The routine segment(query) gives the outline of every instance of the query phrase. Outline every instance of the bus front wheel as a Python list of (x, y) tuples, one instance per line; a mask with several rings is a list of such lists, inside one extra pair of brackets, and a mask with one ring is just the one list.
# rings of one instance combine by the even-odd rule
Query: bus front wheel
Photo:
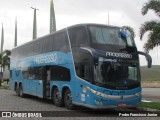
[(57, 87), (56, 87), (53, 92), (53, 100), (55, 105), (59, 107), (63, 106), (62, 96), (61, 98), (60, 93)]
[(75, 108), (75, 105), (72, 104), (72, 97), (71, 93), (69, 89), (68, 88), (65, 92), (64, 99), (64, 103), (66, 108), (71, 110)]

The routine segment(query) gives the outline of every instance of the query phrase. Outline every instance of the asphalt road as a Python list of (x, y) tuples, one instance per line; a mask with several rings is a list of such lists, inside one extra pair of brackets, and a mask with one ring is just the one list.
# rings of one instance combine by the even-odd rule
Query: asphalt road
[(154, 101), (155, 102), (160, 102), (160, 88), (142, 88), (142, 100)]
[[(107, 120), (128, 120), (126, 119), (133, 120), (131, 119), (135, 120), (135, 117), (131, 118), (125, 117), (118, 117), (119, 113), (127, 112), (131, 113), (139, 110), (135, 109), (125, 110), (117, 109), (115, 110), (111, 109), (103, 111), (97, 110), (92, 111), (89, 109), (88, 109), (81, 107), (77, 107), (77, 109), (72, 111), (70, 111), (63, 107), (58, 107), (54, 106), (51, 100), (47, 100), (38, 98), (37, 97), (29, 96), (25, 98), (21, 98), (15, 95), (14, 91), (0, 89), (0, 111), (19, 111), (17, 112), (26, 111), (37, 111), (35, 112), (41, 111), (45, 111), (44, 115), (47, 113), (55, 116), (57, 117), (50, 118), (52, 117), (42, 118), (43, 119), (47, 120), (50, 119), (62, 119), (73, 120), (77, 119), (77, 120), (81, 119), (92, 120), (105, 120), (107, 117)], [(136, 119), (143, 120), (147, 120), (145, 119), (152, 120), (158, 120), (158, 117), (136, 117)], [(8, 118), (3, 118), (3, 120), (8, 120)], [(26, 118), (19, 118), (24, 120), (28, 118)], [(30, 120), (35, 119), (35, 118), (29, 118)], [(16, 119), (14, 118), (9, 118), (14, 120)], [(41, 118), (36, 118), (38, 120)], [(140, 111), (140, 113), (142, 112), (144, 111)], [(2, 119), (1, 117), (0, 119)], [(46, 112), (47, 111), (49, 112)]]

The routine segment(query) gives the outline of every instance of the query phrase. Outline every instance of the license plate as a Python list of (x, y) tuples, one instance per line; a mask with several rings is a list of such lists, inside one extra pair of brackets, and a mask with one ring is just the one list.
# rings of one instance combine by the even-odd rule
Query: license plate
[(121, 107), (125, 107), (126, 105), (126, 103), (119, 103), (118, 106)]

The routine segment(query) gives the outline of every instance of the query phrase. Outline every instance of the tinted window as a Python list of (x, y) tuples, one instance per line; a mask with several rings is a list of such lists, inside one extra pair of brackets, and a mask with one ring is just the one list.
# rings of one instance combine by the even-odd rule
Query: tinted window
[[(24, 54), (20, 57), (25, 57), (33, 55), (33, 44), (27, 44), (27, 45), (21, 48), (21, 51), (24, 51), (22, 53)], [(22, 48), (23, 48), (24, 49), (22, 49)]]
[(69, 47), (68, 38), (66, 32), (67, 31), (61, 31), (63, 32), (58, 32), (56, 33), (43, 38), (41, 38), (38, 40), (36, 40), (32, 42), (17, 48), (13, 50), (12, 51), (12, 58), (16, 59), (25, 57), (39, 54), (55, 51), (59, 51), (68, 52), (70, 51)]
[(42, 51), (42, 41), (40, 40), (36, 41), (34, 44), (34, 49), (33, 47), (34, 51), (33, 49), (34, 54), (40, 54)]
[(52, 45), (53, 39), (53, 35), (48, 37), (46, 38), (48, 39), (43, 40), (43, 43), (42, 48), (43, 48), (42, 52), (45, 53), (53, 51), (52, 50), (53, 43)]
[(69, 35), (72, 48), (73, 47), (77, 47), (82, 45), (80, 44), (84, 45), (87, 45), (89, 40), (88, 41), (88, 37), (87, 32), (85, 27), (77, 27), (73, 28), (70, 28), (69, 31)]
[[(91, 55), (86, 53), (84, 53), (78, 52), (80, 53), (76, 52), (73, 52), (74, 56), (75, 69), (76, 71), (77, 76), (85, 80), (90, 81), (91, 80), (91, 76), (90, 72), (91, 72), (90, 66), (91, 60)], [(78, 55), (75, 55), (76, 54)]]
[(127, 46), (125, 45), (132, 46), (136, 46), (134, 45), (134, 41), (131, 36), (131, 35), (124, 31), (119, 28), (106, 27), (98, 26), (90, 26), (89, 29), (91, 35), (92, 43), (99, 44), (103, 44), (116, 45)]
[(22, 73), (23, 79), (32, 79), (41, 80), (45, 80), (46, 78), (46, 74), (45, 67), (30, 67), (28, 68), (24, 68), (22, 69)]
[(60, 66), (43, 66), (45, 67), (39, 66), (41, 67), (36, 67), (22, 68), (22, 75), (23, 79), (38, 80), (46, 80), (47, 78), (47, 72), (50, 73), (49, 76), (51, 79), (51, 80), (66, 81), (70, 81), (71, 78), (70, 74), (70, 70), (67, 68)]
[(70, 81), (71, 77), (70, 74), (70, 70), (67, 68), (59, 66), (52, 66), (50, 67), (51, 73), (51, 80), (55, 80), (58, 81), (56, 80), (61, 81)]
[(52, 44), (53, 46), (52, 50), (55, 51), (59, 51), (68, 52), (69, 50), (68, 38), (67, 37), (66, 32), (60, 32), (58, 33), (53, 36), (53, 40)]
[(10, 78), (12, 78), (12, 70), (10, 70)]
[(22, 71), (22, 75), (23, 79), (28, 79), (29, 77), (28, 68), (23, 68)]
[(43, 41), (43, 47), (42, 45), (43, 50), (42, 51), (43, 53), (55, 51), (59, 51), (68, 52), (69, 50), (69, 46), (68, 39), (67, 35), (65, 31), (61, 31), (63, 32), (59, 32), (52, 35), (48, 37), (44, 40)]

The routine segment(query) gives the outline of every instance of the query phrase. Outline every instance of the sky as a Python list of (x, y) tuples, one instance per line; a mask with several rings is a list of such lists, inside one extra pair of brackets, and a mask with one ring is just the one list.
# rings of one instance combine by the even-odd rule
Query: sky
[[(137, 47), (139, 51), (144, 51), (143, 46), (147, 39), (147, 35), (146, 33), (142, 41), (140, 40), (139, 35), (139, 29), (142, 24), (146, 21), (155, 19), (159, 19), (153, 11), (149, 11), (147, 15), (143, 16), (141, 13), (142, 6), (149, 0), (54, 0), (54, 4), (56, 20), (57, 30), (59, 30), (72, 25), (76, 24), (85, 23), (89, 23), (108, 24), (108, 10), (109, 12), (109, 24), (116, 26), (123, 26), (125, 25), (130, 26), (135, 29), (136, 36), (135, 40)], [(14, 43), (15, 22), (15, 18), (17, 17), (18, 31), (18, 35), (17, 37), (18, 41), (18, 45), (23, 44), (32, 40), (33, 22), (33, 9), (30, 7), (35, 7), (38, 9), (37, 14), (37, 36), (40, 37), (49, 34), (49, 26), (50, 20), (49, 22), (50, 12), (50, 0), (0, 0), (0, 23), (3, 23), (4, 29), (4, 49), (13, 49)], [(160, 47), (157, 47), (148, 53), (151, 55), (153, 61), (153, 65), (160, 65)], [(148, 65), (144, 57), (140, 57), (140, 65)], [(0, 35), (1, 33), (1, 25), (0, 27)]]

